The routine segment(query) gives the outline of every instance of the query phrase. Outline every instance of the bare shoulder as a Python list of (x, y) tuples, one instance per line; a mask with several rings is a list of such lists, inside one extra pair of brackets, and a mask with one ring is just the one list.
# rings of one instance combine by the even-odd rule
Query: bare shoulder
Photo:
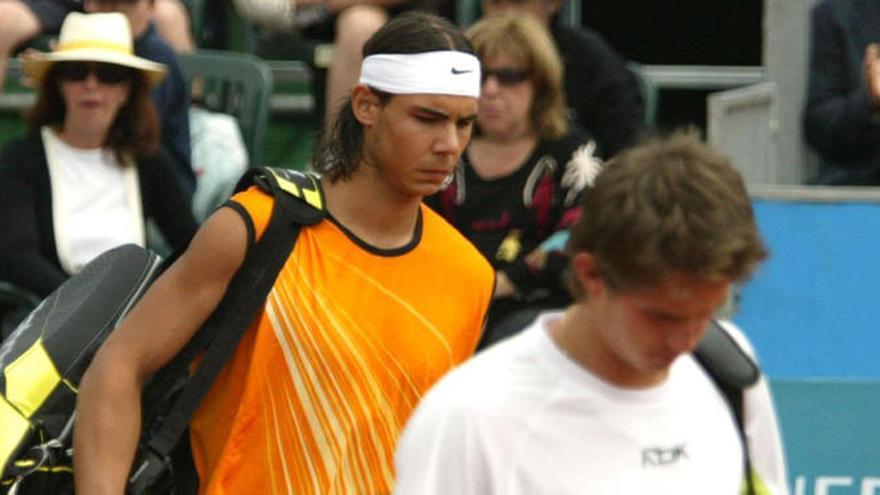
[(217, 279), (225, 279), (225, 285), (244, 260), (249, 243), (247, 226), (241, 215), (230, 207), (220, 209), (210, 216), (194, 237), (188, 248), (168, 272), (177, 272), (188, 279), (193, 278), (190, 282), (195, 284), (208, 283)]

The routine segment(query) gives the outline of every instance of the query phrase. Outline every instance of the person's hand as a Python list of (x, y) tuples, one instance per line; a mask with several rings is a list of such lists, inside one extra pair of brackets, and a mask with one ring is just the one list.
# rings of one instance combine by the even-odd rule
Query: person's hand
[(524, 261), (533, 271), (542, 271), (546, 265), (549, 253), (539, 246), (525, 256)]
[(515, 286), (504, 271), (496, 271), (496, 278), (495, 291), (493, 295), (494, 300), (502, 298), (511, 297), (515, 295), (517, 291)]
[(864, 57), (863, 65), (866, 88), (873, 108), (880, 111), (880, 46), (876, 43), (870, 43), (866, 49)]
[[(20, 54), (18, 58), (23, 62), (27, 60), (32, 58), (38, 54), (43, 53), (38, 50), (34, 48), (28, 48)], [(32, 88), (36, 87), (36, 82), (23, 73), (18, 83), (23, 87)], [(50, 44), (51, 49), (54, 50), (57, 43), (54, 39)]]

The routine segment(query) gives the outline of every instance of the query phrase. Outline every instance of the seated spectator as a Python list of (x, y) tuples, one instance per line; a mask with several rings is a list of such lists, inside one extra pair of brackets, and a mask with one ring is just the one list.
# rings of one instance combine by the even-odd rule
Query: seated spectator
[(483, 77), (477, 117), (477, 131), (445, 189), (426, 201), (462, 232), (489, 259), (496, 271), (496, 289), (481, 347), (486, 346), (521, 328), (539, 309), (564, 305), (569, 299), (560, 278), (567, 261), (560, 251), (544, 252), (538, 247), (556, 232), (566, 229), (578, 216), (577, 200), (581, 190), (598, 171), (601, 162), (593, 155), (596, 145), (579, 132), (570, 131), (565, 113), (565, 98), (561, 83), (563, 70), (559, 56), (547, 32), (539, 22), (529, 16), (490, 16), (476, 23), (467, 33), (482, 63)]
[(813, 7), (811, 24), (811, 49), (809, 61), (809, 79), (803, 122), (806, 141), (821, 154), (819, 175), (816, 180), (819, 184), (834, 185), (880, 185), (880, 76), (880, 55), (875, 43), (880, 41), (880, 4), (861, 0), (826, 0)]
[(643, 99), (635, 76), (627, 69), (622, 59), (599, 33), (584, 27), (574, 28), (565, 25), (556, 17), (561, 5), (561, 0), (482, 0), (482, 10), (487, 15), (509, 12), (533, 14), (549, 28), (565, 68), (565, 80), (564, 84), (570, 115), (575, 123), (595, 138), (600, 148), (601, 156), (606, 159), (636, 142), (645, 129), (644, 117), (645, 111)]
[(129, 19), (135, 40), (134, 49), (138, 56), (163, 64), (168, 68), (168, 75), (153, 91), (153, 99), (159, 114), (161, 130), (161, 141), (178, 164), (175, 173), (190, 195), (195, 187), (195, 177), (191, 167), (189, 126), (188, 121), (189, 97), (183, 77), (173, 51), (158, 35), (155, 28), (150, 22), (156, 5), (170, 0), (59, 0), (0, 0), (0, 89), (2, 89), (7, 57), (17, 46), (42, 32), (54, 33), (69, 12), (80, 10), (80, 5), (87, 12), (122, 12)]
[(165, 77), (166, 67), (133, 55), (130, 27), (123, 14), (91, 14), (71, 13), (62, 26), (58, 49), (50, 53), (37, 53), (25, 59), (24, 70), (38, 85), (37, 103), (28, 115), (29, 134), (6, 145), (0, 158), (0, 277), (44, 297), (101, 252), (125, 243), (145, 244), (145, 220), (151, 217), (174, 248), (184, 248), (197, 228), (191, 214), (189, 199), (174, 176), (172, 161), (160, 146), (157, 116), (148, 91)]
[(410, 0), (233, 0), (237, 12), (246, 20), (271, 30), (288, 30), (297, 29), (309, 39), (333, 41), (333, 50), (327, 73), (324, 93), (325, 113), (325, 128), (332, 129), (337, 108), (343, 102), (357, 82), (362, 58), (361, 51), (366, 40), (393, 16), (411, 7)]

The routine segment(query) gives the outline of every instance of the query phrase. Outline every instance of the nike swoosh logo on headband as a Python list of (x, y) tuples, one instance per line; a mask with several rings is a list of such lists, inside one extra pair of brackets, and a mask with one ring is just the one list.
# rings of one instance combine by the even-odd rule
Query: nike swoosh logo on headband
[(461, 70), (457, 69), (454, 67), (453, 66), (451, 70), (452, 74), (457, 75), (473, 72), (473, 70)]

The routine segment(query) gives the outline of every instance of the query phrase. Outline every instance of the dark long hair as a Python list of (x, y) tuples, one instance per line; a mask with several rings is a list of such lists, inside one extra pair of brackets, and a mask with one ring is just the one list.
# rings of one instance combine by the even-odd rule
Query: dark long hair
[[(120, 163), (126, 163), (125, 157), (139, 158), (152, 156), (158, 148), (160, 137), (159, 124), (156, 110), (150, 98), (150, 92), (146, 77), (139, 71), (131, 69), (130, 93), (126, 101), (120, 108), (104, 139), (104, 146), (112, 151)], [(66, 105), (60, 89), (56, 63), (48, 72), (40, 85), (36, 103), (26, 115), (27, 124), (31, 133), (37, 133), (43, 125), (63, 126), (66, 115)]]
[[(451, 50), (474, 54), (471, 45), (459, 29), (443, 18), (423, 12), (408, 12), (393, 19), (374, 34), (365, 44), (362, 51), (363, 58), (376, 54), (416, 54), (434, 51)], [(332, 181), (349, 178), (355, 170), (362, 157), (363, 137), (363, 127), (354, 115), (349, 97), (338, 107), (335, 125), (320, 138), (312, 167)], [(385, 104), (394, 95), (374, 90), (379, 97), (381, 103)]]

